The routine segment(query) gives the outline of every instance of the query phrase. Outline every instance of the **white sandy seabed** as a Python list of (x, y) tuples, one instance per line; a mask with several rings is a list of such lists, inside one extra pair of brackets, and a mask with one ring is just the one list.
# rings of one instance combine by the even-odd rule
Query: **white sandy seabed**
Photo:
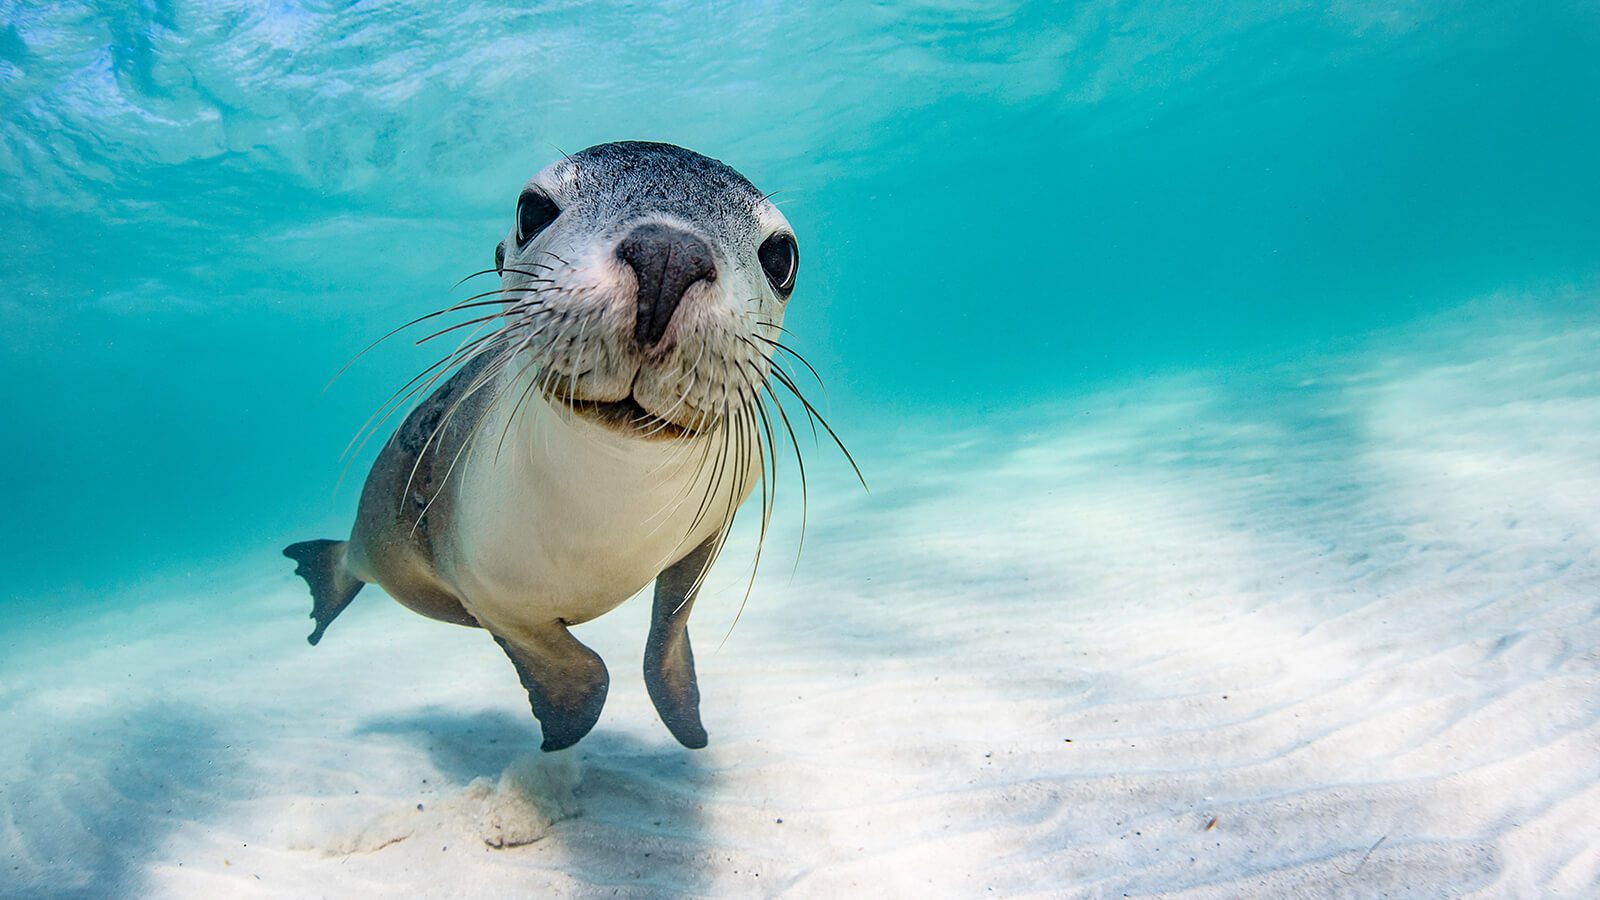
[(1323, 357), (1265, 371), (1153, 377), (1001, 423), (858, 439), (874, 493), (815, 483), (804, 557), (792, 578), (795, 527), (777, 528), (749, 609), (719, 651), (744, 587), (733, 547), (694, 620), (710, 749), (682, 750), (657, 722), (637, 673), (648, 603), (637, 601), (580, 631), (614, 673), (609, 704), (596, 730), (573, 751), (543, 756), (517, 678), (485, 634), (418, 619), (371, 590), (311, 649), (303, 588), (280, 559), (238, 580), (33, 635), (9, 634), (0, 671), (0, 896), (457, 897), (659, 894), (965, 896), (1600, 896), (1600, 330), (1589, 320), (1518, 316), (1507, 300)]

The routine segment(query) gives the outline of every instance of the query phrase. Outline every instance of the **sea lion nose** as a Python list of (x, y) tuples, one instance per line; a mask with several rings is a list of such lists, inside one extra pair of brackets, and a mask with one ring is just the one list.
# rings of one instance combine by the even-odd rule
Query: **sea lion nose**
[(638, 226), (620, 242), (616, 251), (618, 258), (632, 268), (638, 280), (637, 309), (635, 337), (640, 346), (648, 348), (659, 342), (688, 287), (702, 280), (714, 280), (716, 273), (710, 248), (704, 241), (689, 232), (660, 223), (647, 223)]

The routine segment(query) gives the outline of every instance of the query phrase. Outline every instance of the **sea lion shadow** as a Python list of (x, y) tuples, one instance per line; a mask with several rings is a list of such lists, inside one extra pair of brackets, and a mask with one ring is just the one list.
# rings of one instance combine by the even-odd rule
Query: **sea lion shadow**
[(719, 775), (704, 752), (684, 748), (663, 731), (656, 740), (623, 732), (598, 729), (577, 746), (583, 776), (577, 798), (582, 812), (560, 835), (578, 867), (602, 882), (614, 878), (619, 850), (627, 854), (633, 871), (644, 887), (669, 892), (705, 893), (712, 888), (712, 871), (704, 859), (705, 848), (716, 842), (706, 834), (710, 824), (705, 811), (718, 787)]
[(0, 780), (8, 833), (0, 835), (0, 847), (9, 851), (9, 861), (0, 875), (0, 896), (61, 897), (143, 896), (150, 888), (146, 881), (148, 868), (164, 859), (166, 836), (188, 825), (205, 822), (216, 808), (236, 798), (248, 764), (224, 728), (226, 723), (177, 704), (154, 703), (131, 709), (109, 708), (76, 721), (65, 717), (41, 736), (23, 735), (28, 744), (19, 767)]
[(538, 725), (532, 718), (520, 718), (499, 710), (465, 712), (436, 708), (427, 708), (415, 714), (375, 719), (357, 730), (358, 735), (389, 735), (404, 738), (420, 745), (426, 751), (433, 766), (449, 780), (465, 784), (479, 777), (497, 777), (519, 757), (538, 745)]
[(619, 853), (627, 853), (644, 886), (710, 886), (703, 861), (697, 854), (707, 844), (704, 802), (716, 788), (717, 776), (702, 753), (681, 747), (664, 732), (656, 742), (599, 727), (571, 749), (547, 755), (538, 750), (539, 732), (537, 721), (497, 710), (466, 712), (431, 707), (414, 714), (371, 721), (357, 733), (399, 736), (422, 745), (439, 774), (461, 784), (525, 769), (529, 764), (553, 766), (570, 759), (577, 770), (575, 814), (555, 822), (543, 840), (557, 841), (570, 853), (569, 874), (605, 880), (615, 877)]

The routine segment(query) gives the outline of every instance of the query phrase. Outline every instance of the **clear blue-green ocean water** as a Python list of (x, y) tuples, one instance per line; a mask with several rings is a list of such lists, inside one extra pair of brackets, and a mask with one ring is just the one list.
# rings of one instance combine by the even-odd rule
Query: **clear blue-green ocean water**
[[(983, 896), (1600, 896), (1600, 4), (1596, 0), (1243, 2), (344, 2), (329, 0), (0, 0), (0, 897)], [(483, 632), (429, 622), (366, 590), (317, 648), (306, 647), (308, 596), (280, 547), (346, 534), (377, 440), (340, 459), (369, 414), (440, 351), (394, 338), (334, 377), (366, 344), (406, 320), (462, 299), (512, 223), (520, 186), (561, 154), (623, 138), (673, 142), (727, 162), (776, 199), (797, 232), (802, 266), (784, 326), (827, 387), (812, 394), (872, 486), (865, 492), (832, 442), (801, 432), (810, 480), (804, 541), (790, 463), (760, 569), (751, 576), (754, 516), (748, 516), (695, 605), (695, 649), (710, 747), (687, 751), (663, 729), (640, 678), (650, 607), (637, 599), (578, 629), (614, 676), (603, 718), (575, 750), (546, 755), (517, 674)]]
[(801, 238), (805, 264), (787, 325), (828, 384), (831, 417), (868, 470), (893, 470), (897, 428), (1029, 419), (1026, 411), (1161, 372), (1248, 373), (1497, 296), (1531, 316), (1587, 318), (1600, 255), (1600, 14), (1592, 3), (1246, 3), (645, 4), (22, 2), (0, 4), (0, 369), (7, 482), (0, 597), (41, 611), (112, 602), (129, 587), (234, 566), (269, 566), (284, 541), (344, 529), (355, 491), (334, 492), (341, 448), (370, 411), (425, 358), (402, 341), (323, 387), (359, 347), (394, 324), (448, 301), (454, 280), (489, 263), (523, 180), (564, 151), (627, 137), (675, 142), (726, 161), (778, 197)]

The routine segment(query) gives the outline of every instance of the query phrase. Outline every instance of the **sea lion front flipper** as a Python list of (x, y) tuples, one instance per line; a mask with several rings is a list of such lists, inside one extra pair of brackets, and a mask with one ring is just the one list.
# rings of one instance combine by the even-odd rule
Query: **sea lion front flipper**
[(644, 676), (648, 692), (662, 720), (672, 734), (686, 747), (699, 750), (707, 745), (708, 738), (699, 713), (699, 693), (687, 623), (703, 574), (713, 560), (717, 539), (712, 537), (661, 573), (656, 580), (652, 620), (644, 657)]
[(542, 749), (546, 752), (569, 748), (590, 731), (598, 719), (608, 693), (609, 673), (600, 657), (570, 634), (565, 624), (556, 621), (536, 630), (520, 629), (512, 636), (485, 622), (493, 637), (511, 660), (528, 695), (533, 712), (540, 721), (543, 735)]

